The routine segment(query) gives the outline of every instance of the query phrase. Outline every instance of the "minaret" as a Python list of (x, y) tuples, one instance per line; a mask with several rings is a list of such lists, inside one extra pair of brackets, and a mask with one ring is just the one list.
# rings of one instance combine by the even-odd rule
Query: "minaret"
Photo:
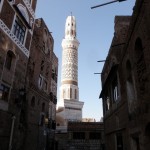
[(61, 85), (61, 93), (60, 98), (62, 99), (66, 99), (71, 100), (69, 99), (79, 100), (79, 96), (78, 79), (78, 49), (79, 43), (77, 39), (76, 38), (76, 26), (75, 17), (73, 16), (68, 16), (66, 21), (65, 30), (65, 37), (62, 41), (62, 50), (63, 48), (62, 55), (62, 68)]
[(71, 15), (67, 17), (65, 27), (65, 37), (62, 41), (62, 68), (60, 94), (60, 100), (63, 104), (64, 108), (64, 119), (67, 120), (81, 120), (82, 118), (82, 111), (83, 105), (84, 103), (79, 101), (79, 97), (78, 78), (78, 50), (79, 42), (76, 38), (76, 22), (75, 17)]

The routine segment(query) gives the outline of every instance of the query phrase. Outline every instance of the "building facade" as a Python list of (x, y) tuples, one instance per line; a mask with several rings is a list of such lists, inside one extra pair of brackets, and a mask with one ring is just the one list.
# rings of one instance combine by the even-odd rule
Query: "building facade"
[(1, 0), (0, 3), (0, 117), (1, 115), (0, 124), (0, 150), (13, 149), (23, 149), (23, 147), (26, 131), (26, 116), (25, 112), (26, 100), (26, 79), (27, 67), (29, 56), (32, 37), (34, 25), (35, 17), (36, 0), (29, 1), (27, 0)]
[(0, 150), (7, 150), (5, 149), (13, 150), (54, 149), (55, 141), (55, 132), (56, 122), (55, 124), (57, 97), (57, 85), (58, 63), (58, 59), (53, 50), (54, 40), (48, 28), (42, 18), (38, 19), (35, 19), (35, 11), (37, 0), (1, 0), (0, 3), (0, 118)]
[(150, 96), (149, 91), (150, 79), (149, 72), (150, 56), (149, 52), (150, 46), (150, 32), (149, 28), (150, 22), (150, 2), (147, 0), (137, 0), (134, 7), (132, 17), (115, 17), (115, 32), (113, 40), (103, 69), (101, 78), (102, 82), (102, 90), (100, 96), (103, 102), (104, 122), (105, 136), (106, 146), (106, 150), (122, 150), (126, 149), (131, 150), (146, 150), (150, 149), (150, 106), (149, 100)]
[(55, 121), (57, 98), (57, 83), (58, 63), (58, 59), (54, 53), (53, 50), (54, 41), (52, 36), (50, 32), (43, 19), (41, 18), (40, 18), (35, 20), (34, 32), (33, 34), (31, 47), (30, 56), (28, 63), (27, 75), (28, 91), (27, 95), (28, 103), (27, 119), (28, 119), (27, 123), (28, 123), (27, 141), (26, 146), (31, 148), (25, 148), (28, 149), (32, 149), (30, 150), (38, 149), (40, 150), (45, 148), (46, 149), (50, 148), (53, 149), (52, 146), (54, 145), (55, 131)]
[(57, 133), (57, 138), (56, 136), (57, 143), (56, 150), (63, 150), (61, 149), (68, 150), (104, 150), (105, 146), (104, 135), (104, 127), (102, 122), (71, 122), (73, 121), (69, 122), (68, 123), (67, 133)]
[(104, 132), (103, 123), (99, 122), (69, 122), (68, 125), (68, 144), (67, 142), (68, 149), (81, 150), (104, 150)]

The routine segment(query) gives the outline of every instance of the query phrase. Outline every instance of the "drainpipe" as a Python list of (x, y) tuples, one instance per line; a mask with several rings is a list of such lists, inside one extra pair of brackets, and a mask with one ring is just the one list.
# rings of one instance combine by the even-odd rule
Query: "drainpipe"
[(11, 131), (9, 143), (9, 149), (7, 150), (11, 150), (12, 148), (12, 140), (14, 128), (14, 125), (16, 117), (14, 116), (12, 116), (12, 122)]

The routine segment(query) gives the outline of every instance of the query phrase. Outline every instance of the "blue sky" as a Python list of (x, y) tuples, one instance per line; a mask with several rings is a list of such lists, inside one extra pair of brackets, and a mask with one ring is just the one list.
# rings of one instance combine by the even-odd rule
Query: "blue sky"
[(80, 101), (84, 101), (83, 113), (83, 117), (95, 118), (98, 122), (103, 115), (101, 99), (99, 99), (99, 95), (101, 90), (101, 82), (100, 75), (96, 75), (93, 73), (99, 73), (102, 71), (103, 63), (98, 63), (97, 60), (104, 60), (106, 57), (113, 37), (114, 31), (114, 17), (117, 15), (131, 15), (136, 0), (129, 0), (122, 2), (117, 2), (112, 4), (97, 8), (91, 10), (91, 7), (96, 5), (111, 1), (112, 0), (52, 0), (37, 0), (36, 18), (43, 18), (50, 31), (54, 39), (54, 51), (57, 56), (59, 60), (58, 89), (58, 100), (59, 98), (59, 93), (61, 73), (61, 66), (62, 50), (61, 43), (64, 36), (65, 28), (65, 23), (66, 19), (71, 13), (75, 16), (77, 25), (77, 38), (80, 43), (78, 51), (78, 58), (79, 56), (78, 65), (78, 73), (79, 93)]

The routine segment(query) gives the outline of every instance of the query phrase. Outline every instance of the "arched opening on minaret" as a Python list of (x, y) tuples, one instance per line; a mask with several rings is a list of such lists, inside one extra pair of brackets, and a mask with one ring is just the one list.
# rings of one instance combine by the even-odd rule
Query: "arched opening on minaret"
[(77, 99), (77, 89), (75, 89), (75, 99)]
[(70, 100), (72, 97), (72, 88), (70, 88)]

